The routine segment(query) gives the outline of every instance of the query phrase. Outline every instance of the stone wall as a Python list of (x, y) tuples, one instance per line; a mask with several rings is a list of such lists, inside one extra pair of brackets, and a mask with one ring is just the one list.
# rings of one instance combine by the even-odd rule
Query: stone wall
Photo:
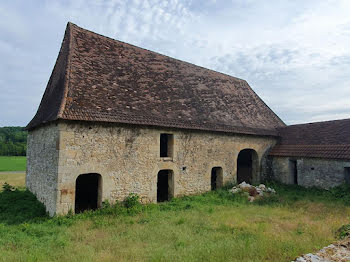
[(345, 167), (350, 167), (350, 161), (333, 160), (329, 159), (309, 158), (300, 158), (278, 157), (273, 157), (272, 161), (272, 165), (273, 175), (275, 179), (283, 183), (288, 184), (294, 184), (294, 179), (292, 169), (290, 165), (290, 160), (294, 160), (297, 161), (297, 180), (299, 185), (306, 187), (311, 187), (313, 186), (327, 189), (345, 183)]
[[(102, 177), (102, 200), (113, 202), (122, 200), (130, 193), (138, 193), (143, 203), (156, 202), (157, 188), (157, 175), (160, 169), (172, 169), (174, 176), (174, 197), (202, 193), (211, 189), (211, 168), (216, 167), (223, 167), (223, 184), (236, 182), (236, 164), (238, 153), (243, 149), (249, 148), (255, 150), (258, 155), (258, 163), (260, 167), (261, 158), (267, 149), (275, 144), (275, 139), (254, 136), (228, 135), (220, 133), (182, 131), (169, 129), (163, 129), (129, 126), (120, 126), (113, 124), (103, 124), (83, 122), (59, 122), (59, 142), (58, 185), (57, 214), (65, 214), (70, 210), (74, 211), (76, 178), (81, 174), (90, 173), (99, 173)], [(173, 158), (160, 158), (160, 137), (161, 133), (174, 134)], [(257, 183), (260, 178), (260, 169), (258, 169), (257, 176), (253, 178)]]
[(59, 134), (57, 124), (51, 124), (43, 127), (40, 127), (28, 133), (27, 146), (27, 162), (26, 185), (29, 190), (34, 193), (40, 202), (44, 203), (45, 206), (50, 215), (54, 214), (56, 210), (57, 190), (58, 164), (58, 156), (57, 143), (59, 140)]

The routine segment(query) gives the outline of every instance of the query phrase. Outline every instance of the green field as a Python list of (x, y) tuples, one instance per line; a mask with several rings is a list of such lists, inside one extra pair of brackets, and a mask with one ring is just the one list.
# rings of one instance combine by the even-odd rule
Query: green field
[(338, 234), (337, 229), (350, 221), (350, 197), (349, 188), (345, 188), (329, 191), (274, 185), (279, 194), (264, 201), (249, 203), (245, 197), (234, 195), (223, 189), (201, 195), (181, 198), (162, 204), (136, 205), (126, 208), (120, 204), (113, 206), (104, 203), (104, 208), (97, 211), (63, 217), (48, 218), (43, 207), (30, 192), (24, 190), (0, 191), (0, 261), (178, 261), (290, 261), (301, 254), (315, 251), (335, 241)]
[(25, 171), (26, 169), (26, 157), (24, 156), (0, 156), (0, 172), (5, 171)]

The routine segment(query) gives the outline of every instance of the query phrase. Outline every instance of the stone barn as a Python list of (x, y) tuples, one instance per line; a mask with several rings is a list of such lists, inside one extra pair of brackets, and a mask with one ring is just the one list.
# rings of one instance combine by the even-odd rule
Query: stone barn
[[(272, 174), (279, 176), (281, 181), (290, 183), (289, 164), (297, 162), (298, 181), (307, 181), (300, 178), (302, 166), (308, 159), (301, 155), (283, 155), (289, 134), (294, 132), (292, 127), (287, 127), (275, 113), (259, 98), (246, 81), (175, 59), (94, 33), (68, 23), (60, 51), (55, 65), (36, 115), (28, 125), (28, 141), (26, 186), (46, 207), (50, 215), (63, 215), (70, 211), (77, 212), (100, 207), (105, 199), (112, 203), (122, 200), (131, 193), (137, 193), (143, 203), (166, 201), (173, 197), (200, 193), (215, 189), (229, 183), (242, 182), (256, 183)], [(349, 135), (349, 125), (346, 130)], [(278, 143), (277, 147), (270, 151)]]

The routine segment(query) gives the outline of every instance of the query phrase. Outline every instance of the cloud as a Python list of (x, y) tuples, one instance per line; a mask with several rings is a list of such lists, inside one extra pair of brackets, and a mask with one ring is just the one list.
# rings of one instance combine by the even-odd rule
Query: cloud
[(308, 1), (297, 0), (276, 2), (245, 0), (220, 1), (138, 0), (123, 1), (119, 0), (62, 0), (38, 1), (36, 7), (24, 0), (0, 1), (0, 16), (7, 18), (0, 21), (0, 93), (0, 125), (25, 125), (33, 116), (38, 106), (58, 53), (67, 21), (71, 21), (81, 26), (104, 35), (241, 78), (246, 79), (254, 89), (277, 114), (287, 123), (294, 123), (350, 117), (350, 109), (347, 101), (350, 95), (350, 17), (348, 13), (350, 2), (346, 0)]

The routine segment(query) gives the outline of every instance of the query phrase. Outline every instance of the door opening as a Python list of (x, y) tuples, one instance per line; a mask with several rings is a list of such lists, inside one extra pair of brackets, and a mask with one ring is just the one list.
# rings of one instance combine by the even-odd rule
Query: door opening
[(223, 172), (221, 167), (213, 167), (211, 171), (211, 190), (216, 190), (217, 188), (221, 188), (223, 185)]
[(251, 184), (253, 183), (253, 179), (254, 180), (256, 184), (256, 177), (258, 157), (256, 151), (252, 149), (242, 149), (238, 155), (237, 162), (237, 183), (239, 184), (243, 182), (245, 182)]
[(168, 201), (173, 197), (173, 171), (171, 170), (161, 170), (158, 172), (157, 181), (157, 202), (161, 202)]
[(86, 210), (94, 210), (101, 207), (102, 185), (102, 179), (100, 174), (94, 173), (85, 174), (79, 175), (76, 180), (75, 201), (75, 213), (83, 212)]

